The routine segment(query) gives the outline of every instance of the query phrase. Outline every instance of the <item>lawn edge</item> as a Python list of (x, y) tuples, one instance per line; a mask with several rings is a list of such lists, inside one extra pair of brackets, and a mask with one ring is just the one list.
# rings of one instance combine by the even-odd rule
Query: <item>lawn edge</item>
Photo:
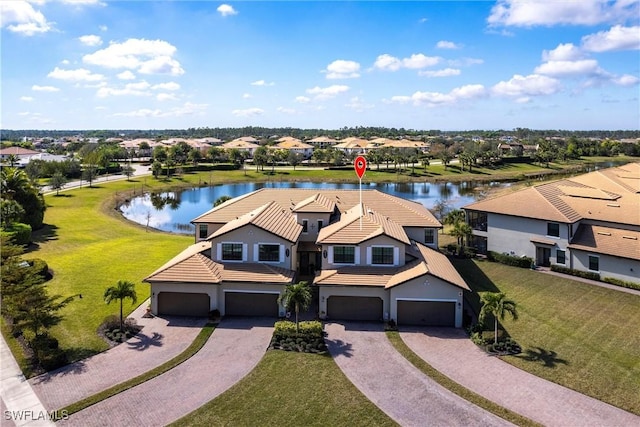
[(387, 338), (397, 351), (414, 366), (437, 383), (467, 401), (501, 418), (520, 426), (533, 427), (541, 427), (542, 425), (528, 418), (501, 406), (461, 385), (434, 368), (410, 349), (402, 339), (398, 331), (385, 331)]
[(207, 342), (216, 328), (216, 324), (212, 323), (207, 323), (201, 330), (194, 340), (184, 351), (168, 361), (146, 372), (124, 382), (115, 385), (111, 387), (58, 410), (54, 412), (69, 416), (100, 402), (125, 391), (161, 375), (176, 367), (189, 359), (197, 353)]

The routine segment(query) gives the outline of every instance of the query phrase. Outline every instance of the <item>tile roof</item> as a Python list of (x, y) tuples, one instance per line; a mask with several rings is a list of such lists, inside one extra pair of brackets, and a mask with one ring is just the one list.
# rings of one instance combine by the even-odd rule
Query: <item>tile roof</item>
[(640, 225), (640, 163), (632, 163), (619, 167), (601, 170), (566, 179), (539, 185), (505, 195), (468, 204), (464, 209), (568, 223), (573, 223), (582, 219), (590, 219), (630, 225)]
[(389, 288), (400, 285), (411, 280), (428, 274), (441, 279), (457, 287), (470, 291), (469, 287), (452, 265), (444, 254), (414, 241), (415, 247), (421, 258), (399, 267), (383, 267), (349, 266), (331, 270), (323, 270), (314, 280), (314, 285), (325, 286), (368, 286)]
[(324, 195), (320, 193), (316, 193), (308, 198), (303, 200), (295, 205), (293, 208), (293, 212), (301, 212), (324, 213), (333, 213), (336, 204), (335, 201), (330, 199)]
[[(337, 208), (342, 212), (347, 211), (359, 203), (359, 190), (326, 190), (295, 188), (286, 189), (264, 188), (230, 200), (192, 220), (193, 223), (226, 223), (271, 201), (275, 201), (284, 209), (291, 210), (300, 202), (313, 196), (317, 193), (334, 202)], [(377, 190), (362, 190), (362, 202), (369, 206), (374, 206), (377, 212), (390, 218), (397, 223), (405, 227), (411, 226), (420, 227), (441, 227), (441, 224), (425, 206), (420, 203), (386, 194)]]
[(291, 215), (289, 210), (282, 208), (277, 202), (272, 201), (232, 220), (228, 222), (207, 238), (210, 239), (220, 236), (244, 226), (250, 224), (283, 238), (291, 242), (296, 242), (302, 230), (302, 226), (296, 222), (295, 218)]
[(569, 246), (570, 249), (574, 249), (597, 253), (606, 254), (636, 260), (640, 260), (640, 231), (634, 231), (588, 224), (581, 224), (575, 234)]
[(22, 147), (15, 146), (11, 146), (6, 148), (0, 149), (0, 155), (17, 155), (15, 156), (22, 155), (32, 155), (40, 153), (39, 151), (29, 150), (31, 149), (26, 149)]
[(409, 245), (410, 241), (405, 232), (402, 226), (362, 204), (352, 208), (341, 216), (340, 220), (321, 229), (318, 235), (317, 243), (321, 244), (342, 243), (360, 243), (378, 236), (385, 235)]

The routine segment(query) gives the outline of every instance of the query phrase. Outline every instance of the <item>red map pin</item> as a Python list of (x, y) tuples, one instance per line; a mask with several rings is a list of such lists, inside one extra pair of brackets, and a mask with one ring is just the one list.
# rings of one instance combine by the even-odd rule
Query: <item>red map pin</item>
[(360, 180), (363, 177), (366, 170), (367, 164), (365, 157), (361, 156), (359, 156), (355, 159), (354, 164), (354, 166), (356, 173)]

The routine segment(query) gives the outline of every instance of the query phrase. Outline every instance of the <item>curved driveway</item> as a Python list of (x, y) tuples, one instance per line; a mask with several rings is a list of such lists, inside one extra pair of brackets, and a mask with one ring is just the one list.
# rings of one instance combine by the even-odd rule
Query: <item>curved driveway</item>
[(436, 369), (467, 388), (502, 406), (542, 424), (552, 426), (640, 426), (640, 417), (600, 401), (528, 373), (480, 350), (468, 337), (464, 331), (450, 328), (430, 328), (424, 327), (411, 329), (401, 333), (401, 337), (410, 348), (424, 360)]
[(168, 372), (72, 415), (68, 420), (59, 422), (58, 425), (73, 425), (85, 427), (98, 426), (155, 426), (166, 425), (193, 411), (224, 392), (251, 371), (262, 358), (269, 344), (273, 331), (273, 319), (239, 318), (235, 319), (224, 319), (218, 326), (206, 344), (197, 354)]
[(326, 323), (325, 328), (329, 350), (335, 361), (348, 378), (364, 395), (398, 423), (404, 426), (503, 426), (512, 424), (464, 400), (441, 386), (420, 371), (397, 352), (387, 338), (380, 325), (357, 323)]

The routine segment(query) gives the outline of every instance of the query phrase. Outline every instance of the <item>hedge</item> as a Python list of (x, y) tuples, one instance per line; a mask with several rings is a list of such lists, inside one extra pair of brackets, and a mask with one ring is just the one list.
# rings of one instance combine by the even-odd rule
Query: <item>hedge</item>
[(640, 284), (632, 282), (626, 281), (609, 277), (606, 277), (602, 279), (602, 280), (607, 283), (627, 288), (633, 289), (640, 290)]
[(502, 264), (524, 268), (531, 268), (534, 262), (532, 258), (524, 256), (520, 257), (503, 254), (492, 251), (488, 251), (487, 258), (491, 261), (498, 262)]
[(590, 272), (577, 270), (569, 268), (556, 265), (551, 265), (551, 271), (572, 275), (574, 276), (592, 280), (600, 281), (600, 275), (597, 273)]
[(48, 280), (52, 277), (49, 271), (48, 263), (44, 260), (37, 258), (27, 260), (28, 264), (32, 267), (37, 274), (41, 276), (46, 280)]
[(302, 336), (323, 337), (323, 330), (321, 322), (317, 321), (303, 321), (299, 322), (299, 334), (296, 330), (296, 326), (295, 322), (289, 321), (277, 321), (274, 326), (274, 337), (280, 339), (290, 337)]
[(7, 235), (12, 242), (17, 245), (27, 245), (31, 242), (31, 238), (32, 228), (29, 224), (19, 223), (13, 223), (8, 227), (4, 230)]

